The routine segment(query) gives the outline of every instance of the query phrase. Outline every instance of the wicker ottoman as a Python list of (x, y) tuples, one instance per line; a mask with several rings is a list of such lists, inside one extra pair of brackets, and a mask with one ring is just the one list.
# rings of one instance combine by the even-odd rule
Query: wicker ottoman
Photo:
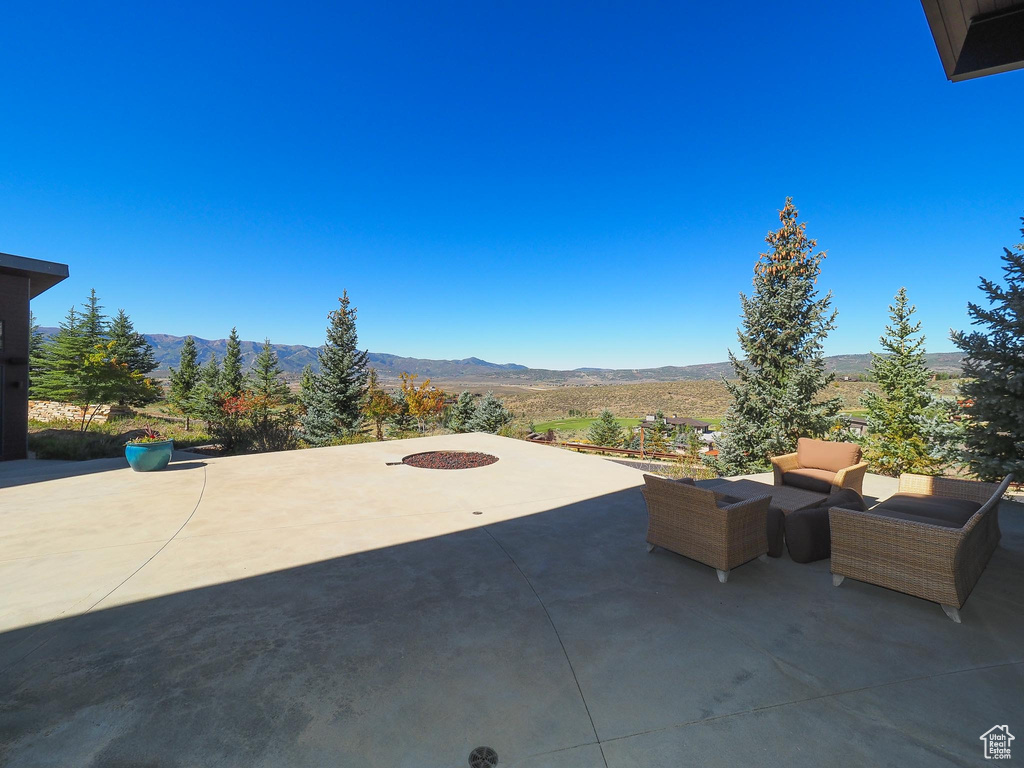
[(792, 561), (800, 563), (807, 563), (831, 557), (831, 532), (829, 516), (829, 510), (835, 507), (854, 510), (865, 511), (867, 507), (860, 495), (855, 490), (845, 489), (812, 506), (794, 511), (784, 518), (785, 539)]

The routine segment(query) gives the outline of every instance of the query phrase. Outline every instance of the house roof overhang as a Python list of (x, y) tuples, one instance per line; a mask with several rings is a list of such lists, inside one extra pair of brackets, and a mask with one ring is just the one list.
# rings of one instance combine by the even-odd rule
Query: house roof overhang
[(922, 5), (947, 77), (955, 82), (1017, 69), (1024, 68), (1024, 0), (922, 0)]
[(4, 253), (0, 253), (0, 275), (10, 275), (29, 278), (30, 290), (30, 298), (34, 298), (68, 277), (69, 273), (68, 266), (64, 264), (34, 259)]

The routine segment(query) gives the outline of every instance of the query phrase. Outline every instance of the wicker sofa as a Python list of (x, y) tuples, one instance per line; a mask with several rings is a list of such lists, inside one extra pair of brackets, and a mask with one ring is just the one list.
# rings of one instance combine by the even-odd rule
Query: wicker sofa
[(1000, 484), (909, 474), (900, 476), (898, 493), (868, 511), (834, 508), (829, 511), (831, 531), (831, 569), (836, 587), (847, 577), (940, 603), (948, 617), (960, 624), (959, 610), (967, 599), (999, 542), (998, 506), (1012, 479), (1009, 475)]
[(832, 494), (844, 489), (851, 489), (862, 495), (863, 480), (868, 467), (867, 462), (861, 462), (861, 449), (856, 444), (799, 438), (796, 452), (771, 459), (775, 486), (786, 485), (825, 494)]
[(661, 547), (715, 568), (722, 583), (727, 582), (730, 570), (756, 558), (766, 559), (768, 550), (767, 515), (771, 496), (764, 495), (744, 500), (728, 497), (694, 485), (692, 480), (682, 482), (645, 474), (645, 487), (643, 491), (649, 515), (649, 526), (647, 534), (648, 552)]

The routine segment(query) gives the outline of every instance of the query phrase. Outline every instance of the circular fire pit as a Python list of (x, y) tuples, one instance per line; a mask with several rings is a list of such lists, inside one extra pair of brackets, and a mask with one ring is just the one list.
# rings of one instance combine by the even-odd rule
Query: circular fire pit
[(497, 457), (489, 454), (477, 452), (449, 451), (432, 451), (409, 455), (402, 459), (402, 463), (419, 468), (440, 469), (446, 470), (476, 468), (489, 465), (498, 461)]

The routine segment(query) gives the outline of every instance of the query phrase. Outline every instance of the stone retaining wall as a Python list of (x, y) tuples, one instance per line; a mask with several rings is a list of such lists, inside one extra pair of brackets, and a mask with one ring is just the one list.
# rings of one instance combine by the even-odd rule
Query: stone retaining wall
[[(68, 403), (37, 400), (29, 400), (29, 419), (44, 422), (80, 421), (82, 417), (82, 411), (78, 406)], [(93, 423), (103, 423), (112, 418), (132, 415), (131, 408), (115, 405), (100, 405), (93, 419)]]

